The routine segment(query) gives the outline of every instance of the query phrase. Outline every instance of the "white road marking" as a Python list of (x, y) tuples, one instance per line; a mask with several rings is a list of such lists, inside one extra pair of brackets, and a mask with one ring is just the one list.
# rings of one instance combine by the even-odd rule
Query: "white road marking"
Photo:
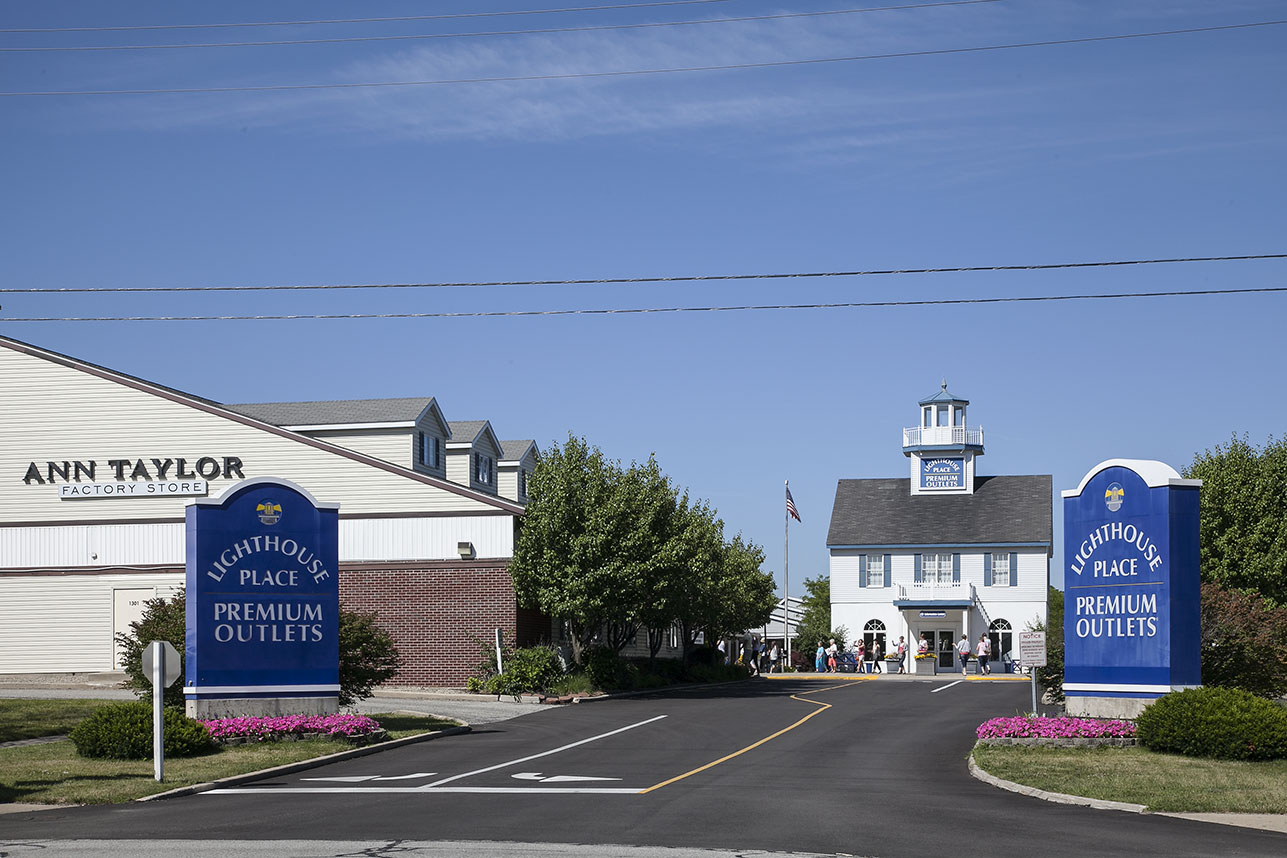
[(258, 794), (306, 794), (310, 795), (331, 794), (414, 794), (423, 795), (427, 793), (524, 794), (596, 794), (637, 795), (643, 792), (643, 788), (575, 787), (467, 787), (459, 786), (437, 787), (427, 790), (420, 787), (375, 787), (354, 786), (346, 787), (223, 788), (207, 791), (201, 795)]
[(940, 691), (945, 690), (963, 682), (965, 680), (958, 680), (931, 690), (931, 693), (936, 693)]
[(546, 776), (541, 773), (535, 772), (521, 773), (512, 775), (513, 778), (524, 780), (533, 780), (545, 783), (575, 782), (582, 781), (618, 781), (622, 778), (606, 777), (561, 775), (553, 776)]
[(426, 790), (437, 788), (444, 784), (472, 776), (497, 770), (554, 754), (646, 725), (665, 718), (667, 715), (660, 715), (649, 719), (575, 742), (547, 751), (499, 764), (445, 778), (423, 786), (419, 789)]
[(437, 773), (431, 772), (396, 776), (387, 776), (373, 775), (301, 778), (302, 781), (338, 782), (357, 783), (371, 781), (387, 781), (406, 780), (432, 776)]

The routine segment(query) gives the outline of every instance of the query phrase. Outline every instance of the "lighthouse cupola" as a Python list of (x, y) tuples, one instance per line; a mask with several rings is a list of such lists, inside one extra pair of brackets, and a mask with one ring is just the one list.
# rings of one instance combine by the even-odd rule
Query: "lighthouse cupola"
[(940, 390), (920, 401), (918, 425), (903, 429), (903, 450), (911, 465), (911, 490), (913, 494), (972, 493), (974, 485), (974, 459), (984, 453), (982, 427), (967, 427), (966, 417), (969, 401), (950, 393), (944, 378)]

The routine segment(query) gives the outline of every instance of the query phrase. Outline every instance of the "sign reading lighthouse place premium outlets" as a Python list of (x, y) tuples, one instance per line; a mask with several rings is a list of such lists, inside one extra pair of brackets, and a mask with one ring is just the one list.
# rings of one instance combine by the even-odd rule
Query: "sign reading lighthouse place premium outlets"
[(920, 479), (921, 488), (926, 490), (941, 489), (961, 489), (964, 485), (964, 457), (951, 457), (921, 458)]
[(186, 697), (188, 714), (195, 717), (223, 717), (236, 715), (323, 714), (338, 710), (338, 504), (320, 504), (304, 489), (283, 479), (257, 478), (234, 484), (220, 498), (195, 500), (186, 510)]
[(1064, 491), (1065, 635), (1065, 693), (1069, 715), (1132, 717), (1153, 699), (1170, 691), (1200, 685), (1199, 618), (1199, 480), (1184, 480), (1172, 467), (1156, 461), (1113, 459), (1092, 468), (1076, 490)]

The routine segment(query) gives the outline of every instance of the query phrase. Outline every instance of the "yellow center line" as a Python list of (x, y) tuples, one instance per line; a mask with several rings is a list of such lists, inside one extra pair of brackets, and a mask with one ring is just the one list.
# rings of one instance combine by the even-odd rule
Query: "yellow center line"
[[(646, 794), (682, 780), (711, 768), (754, 749), (794, 729), (827, 709), (832, 708), (831, 704), (806, 699), (802, 696), (792, 694), (791, 699), (813, 704), (820, 707), (787, 727), (759, 740), (748, 746), (702, 766), (642, 790), (637, 794)], [(846, 683), (808, 691), (801, 694), (815, 694), (839, 688), (854, 687)]]

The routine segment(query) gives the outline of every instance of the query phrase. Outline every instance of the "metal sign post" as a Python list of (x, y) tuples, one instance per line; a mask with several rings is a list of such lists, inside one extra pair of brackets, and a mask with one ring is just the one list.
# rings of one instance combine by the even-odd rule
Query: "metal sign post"
[(497, 669), (497, 673), (500, 674), (504, 673), (503, 666), (502, 656), (503, 640), (502, 630), (498, 627), (495, 631), (495, 646)]
[(1032, 681), (1032, 710), (1034, 715), (1038, 714), (1037, 703), (1037, 667), (1047, 666), (1046, 633), (1043, 631), (1025, 631), (1019, 633), (1019, 641), (1020, 663), (1030, 669)]
[(152, 641), (142, 652), (142, 664), (144, 672), (150, 679), (153, 691), (153, 735), (154, 757), (154, 778), (158, 783), (163, 780), (164, 755), (163, 702), (164, 689), (177, 680), (180, 672), (180, 657), (175, 647), (167, 641)]

